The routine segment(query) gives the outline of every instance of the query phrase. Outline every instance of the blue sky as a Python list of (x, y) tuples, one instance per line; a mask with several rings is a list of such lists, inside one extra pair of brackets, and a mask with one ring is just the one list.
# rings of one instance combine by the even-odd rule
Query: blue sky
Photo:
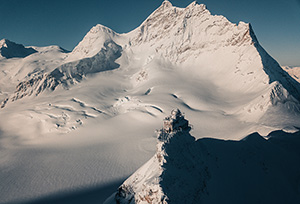
[[(26, 45), (46, 46), (47, 45), (58, 45), (69, 50), (73, 49), (89, 30), (93, 26), (99, 23), (109, 27), (120, 33), (127, 32), (135, 28), (162, 3), (162, 0), (109, 0), (31, 0), (0, 0), (0, 39), (5, 38)], [(218, 14), (223, 15), (231, 21), (236, 23), (240, 21), (250, 22), (262, 46), (282, 65), (300, 66), (300, 0), (233, 0), (199, 0), (198, 3), (205, 3), (212, 14)], [(188, 0), (171, 0), (172, 4), (179, 7), (185, 7), (193, 1)]]

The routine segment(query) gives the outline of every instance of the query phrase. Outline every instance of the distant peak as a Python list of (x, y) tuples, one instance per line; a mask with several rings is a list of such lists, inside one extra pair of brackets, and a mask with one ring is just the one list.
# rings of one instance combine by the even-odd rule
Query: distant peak
[(5, 42), (10, 40), (4, 38), (0, 40), (0, 42)]
[(0, 39), (0, 56), (4, 57), (8, 59), (8, 58), (12, 58), (16, 57), (19, 58), (23, 58), (28, 56), (38, 51), (34, 50), (36, 49), (30, 48), (25, 48), (24, 45), (15, 43), (15, 42), (10, 41), (6, 39), (2, 39), (1, 41)]
[(24, 46), (21, 44), (19, 44), (4, 38), (5, 39), (0, 40), (0, 48), (3, 47), (7, 47), (13, 45), (20, 45)]

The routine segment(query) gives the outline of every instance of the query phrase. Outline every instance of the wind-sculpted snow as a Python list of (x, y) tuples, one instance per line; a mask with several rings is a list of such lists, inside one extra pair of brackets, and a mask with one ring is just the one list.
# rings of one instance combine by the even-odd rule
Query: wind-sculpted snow
[[(67, 89), (71, 85), (78, 83), (84, 79), (87, 75), (96, 73), (115, 69), (119, 67), (119, 64), (115, 63), (115, 60), (121, 56), (122, 48), (118, 45), (112, 41), (108, 41), (104, 43), (104, 48), (102, 48), (100, 52), (94, 56), (90, 58), (86, 58), (78, 61), (68, 63), (61, 66), (55, 69), (48, 74), (44, 74), (37, 77), (32, 78), (28, 81), (24, 81), (18, 84), (15, 94), (11, 97), (11, 101), (14, 101), (18, 99), (22, 98), (27, 95), (31, 95), (33, 94), (37, 95), (47, 89), (53, 91), (60, 85)], [(2, 104), (2, 109), (9, 100), (9, 99), (6, 99)]]
[(155, 156), (139, 169), (119, 187), (118, 192), (112, 196), (106, 202), (106, 204), (119, 203), (125, 204), (142, 203), (187, 203), (191, 204), (210, 203), (279, 203), (298, 203), (300, 200), (300, 164), (299, 166), (300, 153), (299, 148), (300, 142), (299, 138), (300, 132), (292, 134), (281, 131), (277, 131), (270, 133), (265, 139), (257, 133), (252, 134), (239, 141), (226, 141), (207, 138), (197, 140), (188, 133), (190, 129), (187, 122), (183, 117), (181, 113), (177, 111), (172, 111), (172, 115), (164, 120), (164, 127), (158, 132), (157, 149)]
[(0, 58), (1, 56), (8, 59), (11, 58), (24, 58), (38, 51), (32, 48), (26, 48), (21, 44), (17, 44), (6, 39), (4, 39), (0, 41)]

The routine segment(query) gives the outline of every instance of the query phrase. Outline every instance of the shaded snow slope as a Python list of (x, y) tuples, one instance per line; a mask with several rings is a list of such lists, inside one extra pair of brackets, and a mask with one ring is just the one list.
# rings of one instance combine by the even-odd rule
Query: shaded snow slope
[(269, 134), (266, 139), (256, 133), (251, 134), (240, 141), (228, 141), (205, 138), (197, 140), (189, 134), (189, 130), (188, 126), (179, 126), (185, 123), (183, 117), (180, 113), (176, 115), (172, 114), (172, 122), (174, 129), (170, 130), (167, 122), (169, 119), (164, 119), (164, 127), (158, 132), (157, 147), (155, 155), (144, 165), (131, 176), (119, 187), (118, 192), (109, 198), (105, 203), (154, 203), (256, 203), (298, 203), (300, 200), (300, 166), (298, 162), (300, 158), (299, 144), (300, 145), (299, 132), (292, 134), (286, 133), (282, 131), (276, 131)]

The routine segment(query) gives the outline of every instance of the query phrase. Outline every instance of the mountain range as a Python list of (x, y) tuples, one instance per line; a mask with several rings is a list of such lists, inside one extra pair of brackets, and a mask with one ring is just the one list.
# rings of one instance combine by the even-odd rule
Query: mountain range
[[(258, 202), (263, 193), (256, 188), (263, 185), (266, 190), (261, 201), (270, 201), (270, 196), (286, 187), (283, 194), (276, 194), (273, 201), (279, 203), (288, 196), (291, 201), (299, 201), (299, 177), (297, 161), (299, 154), (294, 147), (298, 142), (298, 134), (300, 107), (300, 89), (298, 78), (286, 68), (282, 68), (261, 46), (250, 23), (241, 22), (234, 24), (223, 16), (211, 14), (205, 5), (194, 2), (185, 8), (178, 8), (166, 0), (139, 26), (131, 32), (120, 34), (102, 25), (95, 25), (71, 52), (57, 46), (38, 47), (20, 45), (5, 39), (0, 41), (0, 153), (0, 181), (0, 203), (20, 203), (50, 195), (117, 183), (121, 185), (118, 192), (106, 202), (133, 203), (177, 203), (182, 199), (189, 203), (200, 203), (199, 199), (206, 203), (214, 203), (220, 200), (211, 200), (212, 195), (223, 199), (232, 199), (236, 189), (236, 203), (242, 202), (243, 196), (249, 197), (249, 201)], [(158, 140), (161, 150), (154, 149), (157, 140), (152, 131), (161, 126), (161, 122), (172, 110), (177, 108), (183, 112), (193, 126), (187, 131), (183, 130), (167, 133), (171, 140)], [(254, 193), (253, 198), (241, 190), (243, 182), (250, 184), (243, 189)], [(133, 172), (151, 157), (150, 161), (123, 183)], [(163, 163), (158, 161), (158, 151), (166, 156)], [(282, 170), (278, 161), (286, 164), (290, 170)], [(235, 170), (230, 173), (228, 160)], [(104, 194), (100, 200), (104, 201), (110, 195)], [(229, 184), (230, 179), (242, 179), (233, 181), (235, 186)], [(246, 175), (258, 178), (252, 182)], [(224, 186), (218, 187), (218, 180), (224, 182)], [(160, 193), (149, 195), (150, 189)], [(170, 189), (172, 179), (178, 179)], [(180, 144), (188, 146), (183, 150)], [(183, 155), (176, 153), (179, 148)]]

